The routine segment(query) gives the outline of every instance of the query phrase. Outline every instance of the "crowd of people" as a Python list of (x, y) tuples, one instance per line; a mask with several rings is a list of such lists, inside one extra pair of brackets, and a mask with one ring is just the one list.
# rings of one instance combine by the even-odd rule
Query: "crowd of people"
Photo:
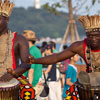
[[(36, 64), (32, 64), (30, 69), (23, 74), (28, 80), (30, 84), (32, 84), (33, 87), (36, 91), (37, 98), (39, 96), (43, 89), (42, 82), (43, 74), (45, 74), (47, 81), (49, 89), (49, 93), (47, 97), (46, 96), (45, 100), (62, 100), (62, 98), (65, 98), (65, 100), (67, 96), (66, 92), (70, 87), (71, 86), (77, 81), (77, 67), (75, 67), (76, 62), (80, 61), (79, 60), (79, 57), (77, 53), (75, 56), (71, 57), (71, 58), (61, 62), (55, 63), (50, 65)], [(30, 49), (28, 50), (30, 50), (30, 54), (36, 58), (46, 57), (47, 56), (58, 53), (58, 51), (56, 49), (56, 43), (52, 41), (48, 42), (44, 41), (41, 45), (41, 46), (36, 45), (35, 42), (39, 40), (38, 39), (35, 34), (36, 33), (31, 30), (24, 30), (23, 35), (28, 41)], [(66, 45), (64, 45), (63, 48), (64, 49), (68, 48), (68, 46)]]

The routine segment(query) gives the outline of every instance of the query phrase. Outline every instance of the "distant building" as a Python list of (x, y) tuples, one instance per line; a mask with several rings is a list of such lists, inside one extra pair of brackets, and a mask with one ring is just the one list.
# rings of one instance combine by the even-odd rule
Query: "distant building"
[(34, 6), (36, 9), (40, 9), (40, 0), (34, 0)]

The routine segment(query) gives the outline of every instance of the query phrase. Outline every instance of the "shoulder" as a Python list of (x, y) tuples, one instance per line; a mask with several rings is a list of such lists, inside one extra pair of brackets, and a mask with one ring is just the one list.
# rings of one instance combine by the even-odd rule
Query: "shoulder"
[(72, 52), (78, 53), (79, 51), (83, 49), (83, 47), (84, 41), (77, 41), (73, 43), (72, 43), (69, 48)]
[(36, 46), (37, 51), (41, 53), (40, 49)]
[(41, 52), (39, 48), (35, 45), (30, 48), (30, 52), (32, 52), (36, 54), (41, 54)]
[(24, 47), (28, 46), (28, 42), (26, 38), (20, 34), (17, 33), (15, 37), (15, 44), (16, 44), (20, 46)]
[(83, 45), (84, 41), (85, 40), (81, 41), (77, 41), (71, 44), (71, 47), (75, 46), (74, 47), (76, 46), (81, 47)]
[(26, 40), (26, 38), (22, 35), (17, 33), (16, 35), (16, 39), (19, 40)]
[(72, 72), (76, 71), (77, 73), (77, 67), (73, 66), (75, 65), (69, 64), (68, 67), (69, 65), (68, 70), (74, 71)]
[(37, 51), (40, 51), (39, 48), (35, 45), (31, 47), (30, 50), (34, 50), (33, 49)]
[(73, 69), (71, 68), (73, 67), (69, 64), (68, 63), (67, 70)]
[(67, 74), (74, 72), (72, 71), (73, 69), (71, 65), (69, 64), (66, 71), (66, 75)]
[(28, 42), (26, 38), (20, 34), (17, 33), (15, 39), (16, 42), (24, 45), (24, 44), (28, 44)]

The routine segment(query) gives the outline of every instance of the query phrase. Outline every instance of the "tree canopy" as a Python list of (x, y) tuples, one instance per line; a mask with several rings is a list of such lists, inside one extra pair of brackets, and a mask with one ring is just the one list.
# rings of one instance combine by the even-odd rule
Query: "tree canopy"
[[(11, 15), (9, 23), (9, 27), (12, 31), (16, 31), (20, 34), (23, 34), (21, 33), (25, 30), (34, 30), (32, 31), (36, 32), (37, 37), (48, 37), (48, 36), (52, 38), (63, 37), (64, 34), (68, 23), (68, 14), (66, 13), (60, 12), (65, 16), (55, 15), (54, 14), (49, 12), (42, 8), (43, 9), (38, 9), (38, 10), (32, 7), (30, 7), (27, 9), (20, 7), (22, 8), (14, 8), (14, 9)], [(78, 25), (78, 29), (80, 36), (86, 35), (84, 33), (84, 30), (81, 25), (77, 20), (77, 16), (75, 16), (77, 27)]]

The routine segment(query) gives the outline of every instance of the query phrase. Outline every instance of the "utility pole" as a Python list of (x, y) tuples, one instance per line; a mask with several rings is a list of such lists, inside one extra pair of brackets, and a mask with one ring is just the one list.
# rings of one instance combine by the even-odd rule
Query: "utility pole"
[(62, 51), (62, 48), (65, 43), (67, 43), (68, 37), (68, 33), (71, 39), (71, 43), (75, 41), (76, 40), (80, 40), (79, 34), (78, 33), (76, 24), (74, 18), (72, 4), (72, 0), (68, 0), (69, 16), (69, 22), (67, 27), (63, 38), (62, 41), (59, 51)]

